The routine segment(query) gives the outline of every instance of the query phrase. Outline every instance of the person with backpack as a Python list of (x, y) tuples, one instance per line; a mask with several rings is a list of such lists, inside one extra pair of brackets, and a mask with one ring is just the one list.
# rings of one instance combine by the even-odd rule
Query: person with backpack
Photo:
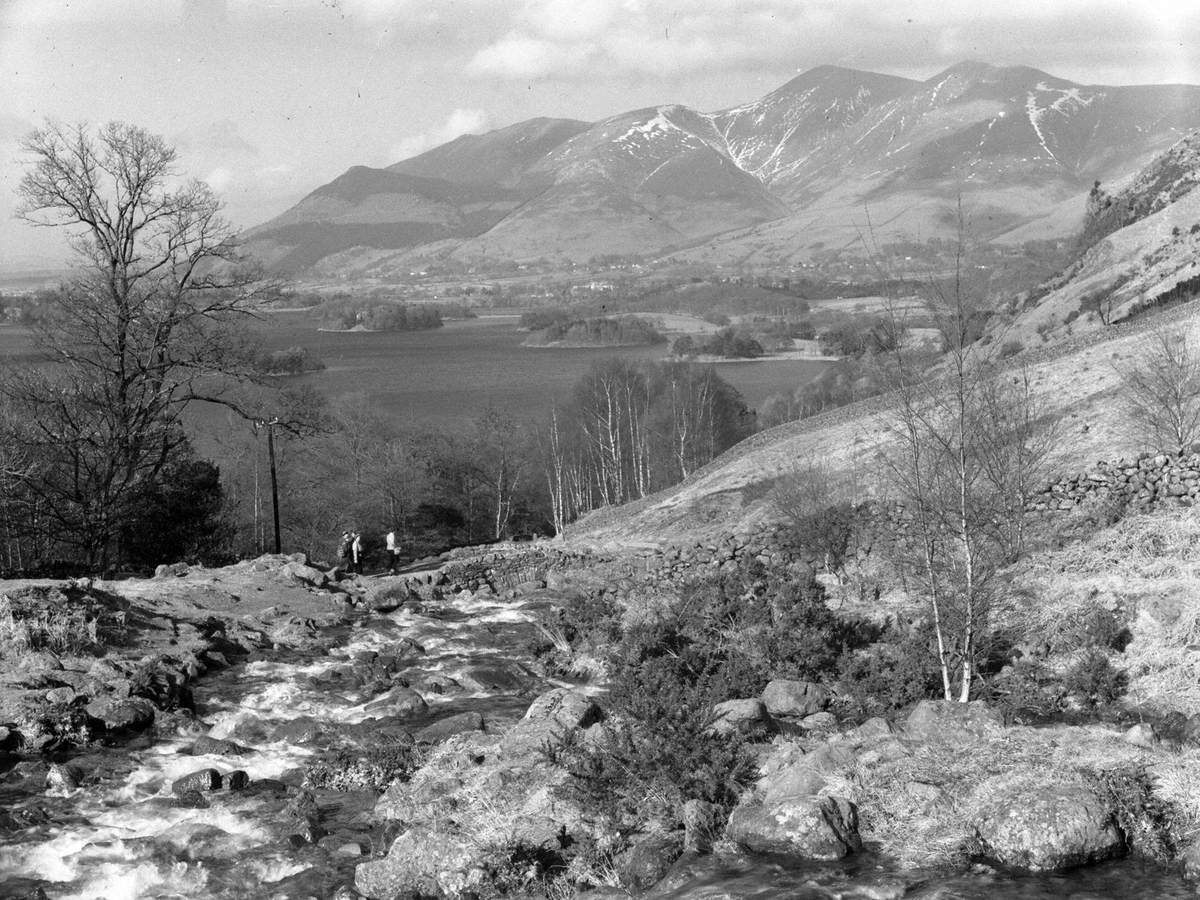
[(338, 544), (337, 551), (338, 562), (337, 564), (338, 568), (348, 571), (350, 570), (350, 563), (352, 540), (350, 531), (344, 531)]
[(362, 574), (363, 566), (363, 548), (360, 533), (354, 532), (352, 536), (352, 540), (350, 548), (352, 565), (352, 570), (357, 574)]

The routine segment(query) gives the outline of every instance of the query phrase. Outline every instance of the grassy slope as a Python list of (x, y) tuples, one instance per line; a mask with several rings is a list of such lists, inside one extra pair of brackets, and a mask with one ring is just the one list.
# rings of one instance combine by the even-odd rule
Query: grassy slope
[[(652, 544), (692, 543), (749, 527), (771, 516), (769, 493), (772, 482), (798, 462), (814, 459), (855, 474), (866, 491), (873, 491), (881, 473), (880, 455), (891, 444), (892, 400), (882, 397), (762, 432), (737, 445), (683, 483), (637, 502), (597, 511), (573, 526), (567, 537), (583, 544), (616, 548)], [(1018, 356), (1009, 362), (1013, 367), (1028, 365), (1034, 389), (1046, 413), (1059, 422), (1060, 434), (1054, 462), (1063, 472), (1075, 471), (1096, 460), (1112, 458), (1140, 448), (1136, 436), (1127, 432), (1118, 393), (1120, 364), (1137, 356), (1148, 328), (1164, 322), (1200, 341), (1200, 306), (1189, 304), (1161, 315), (1145, 317), (1132, 326), (1110, 328)]]

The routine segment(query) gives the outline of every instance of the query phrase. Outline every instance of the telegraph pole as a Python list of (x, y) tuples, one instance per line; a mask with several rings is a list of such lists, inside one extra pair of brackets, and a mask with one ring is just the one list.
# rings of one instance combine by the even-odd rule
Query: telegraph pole
[(270, 476), (274, 531), (274, 554), (281, 554), (281, 536), (277, 481), (276, 459), (273, 436), (273, 428), (279, 421), (277, 417), (270, 420), (259, 420), (255, 425), (266, 428), (268, 440), (269, 472)]

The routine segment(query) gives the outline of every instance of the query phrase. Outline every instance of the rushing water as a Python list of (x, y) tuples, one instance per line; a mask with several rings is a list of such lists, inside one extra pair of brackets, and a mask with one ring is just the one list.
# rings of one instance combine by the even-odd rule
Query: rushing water
[[(46, 792), (36, 763), (17, 767), (0, 780), (5, 827), (0, 833), (0, 897), (36, 897), (40, 888), (51, 900), (123, 900), (135, 898), (328, 898), (352, 885), (355, 865), (372, 849), (384, 849), (393, 835), (372, 822), (373, 792), (311, 792), (325, 834), (316, 844), (296, 838), (295, 794), (305, 769), (324, 748), (376, 727), (370, 694), (343, 677), (357, 660), (395, 651), (405, 637), (423, 649), (404, 656), (404, 677), (426, 696), (430, 710), (416, 725), (469, 709), (481, 710), (495, 727), (517, 718), (543, 684), (517, 683), (488, 690), (436, 690), (448, 677), (478, 684), (471, 673), (513, 671), (516, 655), (532, 634), (532, 619), (542, 604), (458, 599), (418, 614), (408, 610), (349, 623), (324, 635), (332, 644), (317, 650), (267, 653), (203, 680), (196, 690), (198, 718), (171, 736), (78, 754), (69, 761), (87, 774), (80, 788)], [(838, 864), (797, 865), (771, 859), (703, 860), (656, 890), (656, 896), (693, 900), (704, 898), (923, 898), (927, 900), (1003, 900), (1195, 897), (1195, 891), (1176, 875), (1125, 861), (1061, 875), (1037, 877), (1006, 875), (987, 870), (923, 878), (897, 872), (868, 853)], [(240, 768), (252, 779), (246, 791), (214, 793), (204, 809), (173, 795), (173, 780), (209, 766), (225, 773)], [(198, 733), (248, 744), (253, 751), (241, 756), (188, 755)]]

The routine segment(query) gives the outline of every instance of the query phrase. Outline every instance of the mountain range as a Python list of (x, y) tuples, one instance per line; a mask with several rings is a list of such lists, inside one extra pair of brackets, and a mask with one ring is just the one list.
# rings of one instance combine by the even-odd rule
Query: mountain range
[(540, 117), (481, 135), (467, 135), (383, 169), (355, 166), (279, 216), (245, 233), (252, 249), (277, 271), (363, 275), (407, 271), (424, 260), (446, 257), (466, 263), (523, 260), (582, 261), (605, 254), (675, 257), (712, 263), (780, 264), (807, 260), (824, 250), (856, 251), (868, 242), (918, 241), (955, 236), (959, 198), (976, 239), (1011, 244), (1064, 237), (1080, 229), (1089, 193), (1098, 180), (1113, 189), (1200, 123), (1200, 85), (1081, 86), (1034, 69), (963, 62), (925, 81), (829, 66), (809, 70), (753, 103), (709, 114), (670, 104), (628, 112), (595, 123)]

